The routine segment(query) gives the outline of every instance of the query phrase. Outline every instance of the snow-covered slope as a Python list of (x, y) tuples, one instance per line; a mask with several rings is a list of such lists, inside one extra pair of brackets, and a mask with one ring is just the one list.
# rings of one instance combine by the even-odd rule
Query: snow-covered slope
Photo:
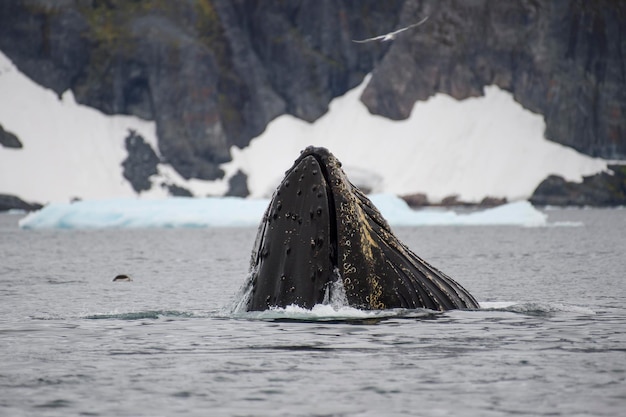
[(251, 173), (264, 172), (264, 175), (250, 178), (249, 187), (253, 196), (268, 196), (300, 150), (310, 144), (328, 147), (342, 162), (349, 177), (354, 170), (362, 175), (368, 171), (373, 179), (382, 177), (382, 181), (374, 181), (374, 191), (404, 194), (424, 192), (433, 202), (457, 193), (463, 201), (480, 201), (484, 196), (505, 197), (511, 200), (528, 198), (539, 183), (550, 174), (557, 174), (573, 181), (581, 181), (581, 176), (599, 172), (607, 167), (604, 161), (592, 158), (547, 140), (543, 136), (545, 128), (543, 117), (526, 110), (513, 100), (511, 94), (494, 86), (485, 89), (485, 96), (458, 101), (440, 93), (425, 102), (417, 102), (408, 121), (394, 121), (370, 114), (358, 99), (367, 81), (331, 103), (329, 112), (312, 125), (288, 115), (277, 118), (261, 136), (253, 140), (250, 146), (242, 150), (233, 149), (234, 161), (227, 165), (232, 172), (236, 167)]
[[(52, 90), (43, 88), (22, 74), (5, 55), (0, 52), (0, 123), (4, 129), (16, 135), (23, 144), (23, 149), (10, 149), (0, 146), (0, 193), (16, 195), (26, 200), (45, 203), (70, 201), (75, 198), (86, 199), (96, 199), (137, 196), (130, 184), (122, 175), (123, 169), (121, 164), (127, 156), (124, 141), (130, 130), (135, 130), (158, 152), (155, 123), (134, 117), (120, 115), (110, 116), (92, 108), (75, 103), (72, 91), (66, 91), (60, 99)], [(168, 193), (157, 184), (165, 182), (184, 186), (202, 194), (214, 193), (223, 194), (226, 184), (215, 184), (199, 181), (185, 181), (168, 165), (162, 164), (158, 167), (159, 175), (152, 177), (153, 187), (150, 191), (142, 193), (141, 197), (165, 197)]]
[[(349, 177), (376, 192), (403, 194), (425, 192), (433, 202), (453, 193), (468, 201), (477, 201), (486, 196), (506, 197), (512, 200), (527, 198), (541, 180), (549, 174), (559, 174), (572, 181), (605, 169), (606, 163), (545, 140), (543, 118), (524, 109), (507, 93), (495, 87), (486, 88), (484, 97), (457, 101), (445, 95), (438, 95), (425, 102), (417, 103), (410, 118), (404, 121), (393, 121), (369, 114), (358, 98), (367, 80), (362, 85), (332, 102), (328, 113), (312, 124), (284, 115), (273, 121), (265, 132), (244, 149), (232, 148), (233, 161), (223, 165), (227, 178), (212, 183), (198, 180), (185, 181), (167, 165), (161, 163), (158, 176), (152, 176), (153, 189), (140, 196), (163, 197), (166, 193), (159, 185), (163, 182), (183, 186), (199, 196), (222, 194), (227, 190), (227, 179), (240, 169), (248, 174), (248, 185), (253, 197), (267, 197), (303, 148), (309, 145), (326, 146), (343, 162)], [(20, 73), (7, 57), (0, 53), (0, 124), (22, 141), (24, 148), (19, 150), (0, 147), (0, 193), (14, 194), (26, 200), (44, 202), (63, 202), (74, 198), (95, 199), (136, 196), (122, 174), (121, 162), (127, 157), (124, 142), (130, 128), (136, 130), (158, 151), (154, 123), (127, 116), (107, 116), (95, 110), (75, 103), (71, 92), (66, 92), (60, 100), (52, 91), (42, 88)]]

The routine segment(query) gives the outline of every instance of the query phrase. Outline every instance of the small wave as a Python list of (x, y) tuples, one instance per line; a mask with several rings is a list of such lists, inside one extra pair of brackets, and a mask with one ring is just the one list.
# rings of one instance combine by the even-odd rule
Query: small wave
[(89, 315), (84, 317), (86, 319), (95, 320), (106, 319), (129, 320), (156, 319), (172, 317), (177, 318), (188, 318), (195, 317), (194, 313), (165, 310), (154, 310), (152, 311), (129, 312), (123, 313), (113, 313)]
[(399, 309), (377, 310), (361, 310), (356, 308), (345, 306), (338, 307), (328, 304), (316, 304), (312, 309), (308, 309), (295, 305), (291, 305), (284, 308), (274, 307), (264, 311), (242, 312), (236, 313), (231, 317), (241, 319), (275, 321), (329, 322), (343, 322), (376, 323), (383, 320), (398, 318), (406, 319), (421, 318), (432, 318), (441, 313), (432, 310), (422, 309)]
[(549, 303), (534, 303), (530, 302), (526, 303), (506, 302), (481, 302), (481, 310), (496, 311), (504, 311), (529, 315), (543, 316), (558, 313), (572, 313), (584, 315), (592, 315), (596, 314), (595, 311), (585, 307), (572, 305), (568, 305), (557, 303), (547, 304)]
[(584, 223), (579, 221), (556, 221), (558, 222), (548, 223), (547, 226), (550, 227), (580, 227), (584, 226)]
[(56, 399), (58, 400), (54, 400), (35, 406), (38, 408), (61, 408), (70, 407), (72, 404), (72, 402), (67, 400), (61, 399)]

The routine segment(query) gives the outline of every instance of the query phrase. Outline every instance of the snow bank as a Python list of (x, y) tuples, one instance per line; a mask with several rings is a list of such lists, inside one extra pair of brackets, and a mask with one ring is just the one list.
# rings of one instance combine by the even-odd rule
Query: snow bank
[[(510, 94), (495, 87), (485, 88), (485, 96), (458, 101), (442, 94), (416, 104), (408, 120), (394, 121), (370, 114), (359, 98), (367, 82), (367, 78), (361, 85), (331, 103), (327, 114), (311, 124), (285, 114), (271, 122), (265, 131), (245, 149), (231, 148), (233, 161), (222, 165), (227, 177), (218, 181), (183, 180), (167, 163), (158, 165), (159, 174), (152, 177), (153, 188), (139, 196), (153, 198), (167, 195), (160, 183), (174, 184), (188, 189), (196, 196), (223, 195), (228, 187), (228, 179), (240, 169), (247, 173), (252, 197), (269, 197), (301, 150), (309, 145), (326, 146), (342, 161), (347, 174), (357, 185), (373, 191), (402, 195), (424, 191), (433, 202), (455, 193), (463, 201), (480, 201), (484, 196), (506, 197), (511, 201), (528, 198), (540, 181), (550, 174), (558, 174), (572, 181), (580, 181), (582, 175), (589, 175), (606, 169), (606, 163), (544, 139), (545, 125), (542, 116), (529, 112), (516, 103)], [(24, 200), (42, 202), (66, 202), (76, 197), (82, 200), (138, 196), (123, 177), (121, 163), (128, 156), (123, 142), (130, 129), (135, 129), (158, 152), (155, 123), (128, 116), (108, 116), (94, 109), (77, 104), (69, 90), (59, 99), (55, 93), (38, 85), (21, 73), (6, 56), (0, 53), (0, 124), (22, 140), (24, 148), (19, 150), (0, 147), (0, 192), (19, 196)]]
[(65, 93), (61, 99), (51, 90), (44, 89), (19, 72), (16, 68), (4, 55), (0, 53), (0, 90), (2, 94), (0, 101), (0, 122), (6, 130), (16, 134), (23, 145), (23, 149), (7, 149), (0, 147), (0, 192), (17, 195), (25, 199), (43, 202), (52, 201), (69, 201), (72, 197), (95, 198), (102, 196), (132, 196), (134, 192), (128, 182), (123, 179), (121, 163), (126, 156), (124, 141), (129, 129), (133, 129), (149, 140), (156, 138), (154, 124), (126, 116), (108, 117), (93, 109), (76, 104), (70, 91)]
[[(20, 227), (27, 229), (55, 228), (68, 229), (95, 228), (161, 228), (184, 227), (257, 227), (269, 202), (265, 199), (242, 199), (225, 197), (227, 198), (173, 198), (161, 200), (119, 199), (50, 204), (39, 211), (31, 213), (20, 221)], [(372, 201), (392, 226), (449, 225), (501, 225), (540, 226), (546, 224), (546, 216), (535, 209), (528, 202), (517, 202), (491, 209), (467, 214), (457, 214), (452, 211), (436, 210), (424, 210), (416, 211), (409, 208), (404, 201), (392, 195), (380, 194), (372, 196)]]
[(461, 200), (478, 202), (486, 196), (505, 197), (510, 201), (527, 199), (541, 181), (551, 174), (558, 174), (571, 181), (581, 181), (583, 175), (590, 175), (606, 169), (606, 163), (544, 139), (545, 123), (542, 116), (528, 111), (515, 101), (511, 94), (494, 86), (485, 88), (485, 96), (458, 101), (444, 94), (438, 94), (426, 101), (416, 103), (408, 120), (395, 121), (370, 114), (359, 98), (368, 81), (367, 77), (362, 84), (331, 103), (327, 114), (311, 124), (286, 114), (276, 119), (245, 149), (232, 148), (233, 161), (222, 166), (229, 175), (240, 169), (249, 174), (249, 190), (254, 197), (266, 197), (271, 194), (300, 151), (309, 145), (327, 147), (341, 161), (348, 176), (358, 178), (370, 177), (372, 184), (363, 184), (373, 191), (397, 194), (426, 193), (431, 201), (439, 201), (445, 197), (457, 194)]
[[(23, 149), (8, 149), (0, 146), (0, 193), (16, 195), (25, 200), (44, 203), (70, 201), (74, 198), (89, 199), (121, 197), (132, 197), (137, 195), (123, 175), (122, 162), (128, 157), (124, 141), (131, 129), (142, 136), (158, 154), (158, 148), (155, 123), (134, 117), (119, 115), (111, 116), (89, 107), (77, 104), (71, 91), (66, 91), (60, 99), (56, 93), (35, 83), (19, 71), (7, 57), (0, 52), (0, 120), (5, 130), (17, 135), (23, 145)], [(195, 191), (197, 195), (218, 193), (223, 194), (226, 190), (226, 184), (201, 181), (185, 181), (169, 165), (159, 164), (159, 174), (152, 177), (153, 185), (165, 182), (182, 186)], [(148, 192), (142, 193), (143, 197), (162, 198), (167, 196), (167, 191), (157, 185)]]

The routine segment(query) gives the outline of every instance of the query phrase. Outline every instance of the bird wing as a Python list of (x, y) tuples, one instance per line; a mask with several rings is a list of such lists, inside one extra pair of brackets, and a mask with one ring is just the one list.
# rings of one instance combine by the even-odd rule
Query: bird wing
[(382, 35), (370, 38), (369, 38), (362, 40), (352, 40), (353, 42), (358, 43), (364, 43), (381, 40), (385, 38), (388, 35)]
[(388, 40), (394, 39), (396, 35), (402, 32), (422, 24), (430, 17), (428, 16), (418, 22), (390, 33), (362, 40), (352, 40), (353, 42), (358, 43), (364, 43), (381, 40), (385, 40), (385, 38)]
[(410, 25), (406, 27), (400, 29), (396, 31), (390, 33), (389, 35), (395, 36), (396, 35), (407, 30), (421, 25), (428, 20), (429, 16), (426, 17), (418, 22)]

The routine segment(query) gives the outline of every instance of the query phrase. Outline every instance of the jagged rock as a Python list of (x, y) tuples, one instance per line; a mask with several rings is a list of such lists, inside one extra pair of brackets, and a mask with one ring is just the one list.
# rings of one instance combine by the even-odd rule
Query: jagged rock
[(247, 175), (243, 171), (239, 170), (229, 179), (229, 188), (225, 195), (225, 196), (240, 197), (247, 197), (249, 194), (249, 190), (247, 186)]
[(459, 200), (459, 196), (457, 195), (449, 195), (451, 196), (444, 197), (438, 205), (445, 207), (449, 207), (460, 206), (464, 204)]
[(187, 189), (183, 187), (179, 186), (175, 184), (162, 184), (162, 187), (167, 188), (169, 193), (171, 196), (180, 197), (193, 197), (193, 193)]
[(43, 205), (36, 203), (29, 203), (24, 201), (16, 196), (4, 194), (0, 194), (0, 212), (7, 211), (15, 209), (16, 210), (33, 211), (41, 209)]
[(125, 145), (128, 152), (128, 157), (122, 162), (123, 170), (123, 175), (130, 183), (135, 191), (138, 192), (149, 190), (152, 186), (149, 177), (158, 173), (157, 166), (160, 162), (158, 156), (149, 144), (145, 142), (144, 138), (133, 130), (129, 130), (129, 134), (125, 139)]
[(3, 126), (0, 123), (0, 145), (5, 146), (3, 147), (10, 148), (19, 149), (23, 147), (22, 143), (20, 141), (17, 136), (10, 132), (4, 130)]
[(604, 172), (591, 176), (584, 177), (582, 183), (570, 182), (559, 176), (551, 175), (539, 184), (530, 199), (531, 204), (542, 206), (611, 206), (626, 205), (626, 165), (609, 165), (608, 168), (613, 172)]
[(507, 198), (502, 198), (486, 196), (478, 204), (479, 207), (484, 208), (490, 208), (495, 207), (506, 204), (508, 202)]

